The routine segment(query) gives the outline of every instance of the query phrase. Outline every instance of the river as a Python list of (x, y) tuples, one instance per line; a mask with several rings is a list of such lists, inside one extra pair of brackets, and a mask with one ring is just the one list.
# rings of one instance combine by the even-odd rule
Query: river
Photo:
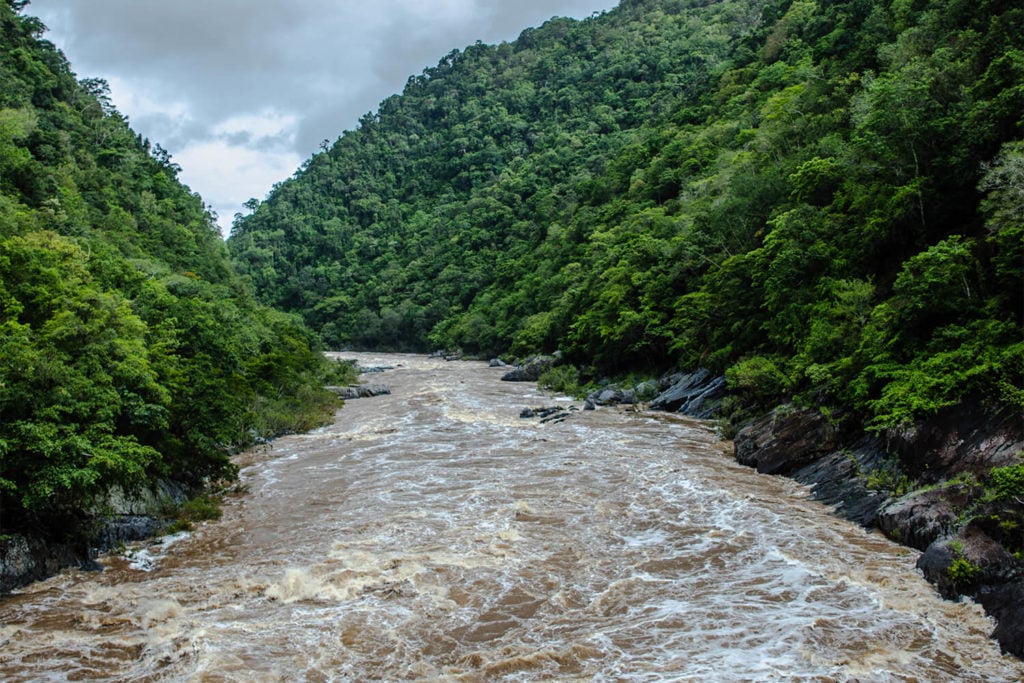
[(0, 678), (4, 681), (537, 681), (1014, 681), (1024, 679), (1024, 664), (1002, 654), (988, 637), (993, 625), (975, 604), (942, 601), (913, 567), (917, 553), (832, 516), (797, 483), (739, 467), (709, 424), (671, 415), (610, 408), (575, 412), (558, 424), (518, 417), (523, 407), (554, 404), (531, 384), (500, 382), (500, 371), (478, 362), (448, 362), (415, 356), (344, 354), (366, 364), (395, 368), (370, 379), (390, 385), (392, 395), (349, 401), (333, 425), (305, 435), (285, 437), (238, 458), (246, 494), (229, 498), (222, 521), (201, 525), (194, 533), (140, 545), (104, 559), (104, 572), (68, 571), (0, 601)]

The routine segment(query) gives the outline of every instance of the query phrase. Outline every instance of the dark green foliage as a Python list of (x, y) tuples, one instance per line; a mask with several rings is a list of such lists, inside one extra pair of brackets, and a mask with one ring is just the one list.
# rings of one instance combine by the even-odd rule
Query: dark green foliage
[(324, 363), (310, 335), (298, 319), (258, 304), (230, 266), (222, 239), (201, 200), (176, 180), (177, 169), (165, 151), (137, 137), (111, 105), (105, 83), (95, 80), (76, 81), (62, 55), (41, 38), (43, 26), (8, 3), (0, 5), (0, 398), (0, 528), (52, 532), (100, 508), (112, 486), (132, 492), (161, 475), (194, 484), (234, 474), (231, 451), (262, 436), (306, 428), (332, 413), (337, 401), (321, 389)]
[(482, 353), (563, 351), (576, 362), (613, 374), (678, 364), (724, 372), (748, 408), (764, 408), (785, 400), (822, 405), (877, 430), (909, 422), (974, 396), (1024, 407), (1024, 178), (1024, 7), (1006, 2), (771, 1), (765, 2), (633, 1), (587, 21), (554, 20), (506, 45), (473, 45), (410, 80), (403, 94), (389, 99), (236, 223), (228, 248), (263, 300), (300, 313), (330, 345), (405, 349), (444, 345)]

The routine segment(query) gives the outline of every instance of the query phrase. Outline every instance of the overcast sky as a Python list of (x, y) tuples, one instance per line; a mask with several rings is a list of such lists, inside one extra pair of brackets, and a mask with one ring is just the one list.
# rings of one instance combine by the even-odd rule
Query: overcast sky
[(108, 80), (116, 108), (128, 117), (133, 129), (166, 148), (182, 169), (180, 177), (216, 211), (224, 234), (248, 198), (264, 199), (273, 184), (290, 176), (326, 139), (333, 142), (343, 131), (353, 129), (363, 114), (377, 110), (379, 102), (403, 88), (409, 76), (418, 74), (455, 48), (463, 48), (479, 40), (491, 44), (514, 40), (525, 27), (538, 26), (553, 16), (585, 17), (618, 5), (615, 0), (271, 0), (33, 0), (24, 13), (38, 16), (49, 29), (46, 37), (63, 50), (79, 78), (96, 77)]

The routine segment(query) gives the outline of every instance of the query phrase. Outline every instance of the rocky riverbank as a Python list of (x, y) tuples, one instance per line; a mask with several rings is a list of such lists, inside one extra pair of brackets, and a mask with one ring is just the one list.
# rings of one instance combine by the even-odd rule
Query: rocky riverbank
[[(1011, 411), (998, 412), (979, 399), (945, 411), (928, 420), (906, 427), (873, 434), (845, 426), (817, 410), (782, 406), (744, 426), (733, 439), (736, 460), (766, 474), (785, 475), (809, 486), (814, 497), (831, 506), (836, 514), (869, 528), (878, 528), (893, 540), (923, 552), (917, 566), (944, 597), (955, 600), (967, 596), (980, 603), (997, 624), (993, 635), (1006, 651), (1024, 658), (1024, 415)], [(647, 407), (702, 418), (716, 417), (727, 394), (725, 380), (704, 370), (665, 376), (658, 384), (657, 396), (647, 399)], [(610, 405), (638, 403), (638, 388), (609, 385), (587, 396), (587, 404)]]
[(1024, 658), (1024, 501), (1014, 494), (1013, 483), (1001, 487), (998, 479), (1017, 476), (1024, 451), (1024, 419), (1020, 414), (994, 413), (980, 401), (954, 408), (907, 428), (888, 430), (876, 436), (841, 429), (818, 411), (782, 407), (743, 428), (734, 439), (736, 460), (765, 473), (785, 475), (808, 485), (815, 496), (835, 508), (836, 513), (868, 527), (877, 527), (896, 541), (923, 551), (917, 565), (943, 596), (954, 600), (966, 595), (978, 601), (998, 623), (993, 635), (1005, 650)]
[(88, 570), (101, 569), (95, 557), (125, 543), (147, 539), (157, 535), (168, 523), (167, 510), (179, 505), (188, 499), (191, 490), (182, 483), (163, 480), (155, 488), (131, 497), (115, 492), (105, 504), (103, 514), (98, 514), (91, 520), (78, 521), (79, 529), (65, 529), (65, 537), (17, 534), (0, 537), (0, 593), (5, 593), (35, 581), (45, 579), (69, 567), (77, 567)]

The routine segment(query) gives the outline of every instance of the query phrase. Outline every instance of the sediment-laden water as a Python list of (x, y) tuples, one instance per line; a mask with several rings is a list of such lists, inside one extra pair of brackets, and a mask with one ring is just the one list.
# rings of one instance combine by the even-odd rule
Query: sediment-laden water
[(280, 440), (239, 459), (248, 494), (229, 500), (223, 521), (106, 559), (104, 573), (68, 572), (0, 601), (0, 679), (7, 681), (407, 681), (1012, 681), (1024, 679), (1024, 667), (987, 637), (993, 627), (976, 605), (943, 602), (914, 569), (916, 553), (827, 514), (799, 485), (737, 466), (708, 425), (673, 416), (605, 408), (546, 425), (517, 417), (522, 407), (554, 403), (529, 385), (499, 382), (500, 372), (481, 363), (359, 354), (361, 363), (398, 366), (374, 379), (391, 385), (392, 395), (348, 402), (332, 427)]

